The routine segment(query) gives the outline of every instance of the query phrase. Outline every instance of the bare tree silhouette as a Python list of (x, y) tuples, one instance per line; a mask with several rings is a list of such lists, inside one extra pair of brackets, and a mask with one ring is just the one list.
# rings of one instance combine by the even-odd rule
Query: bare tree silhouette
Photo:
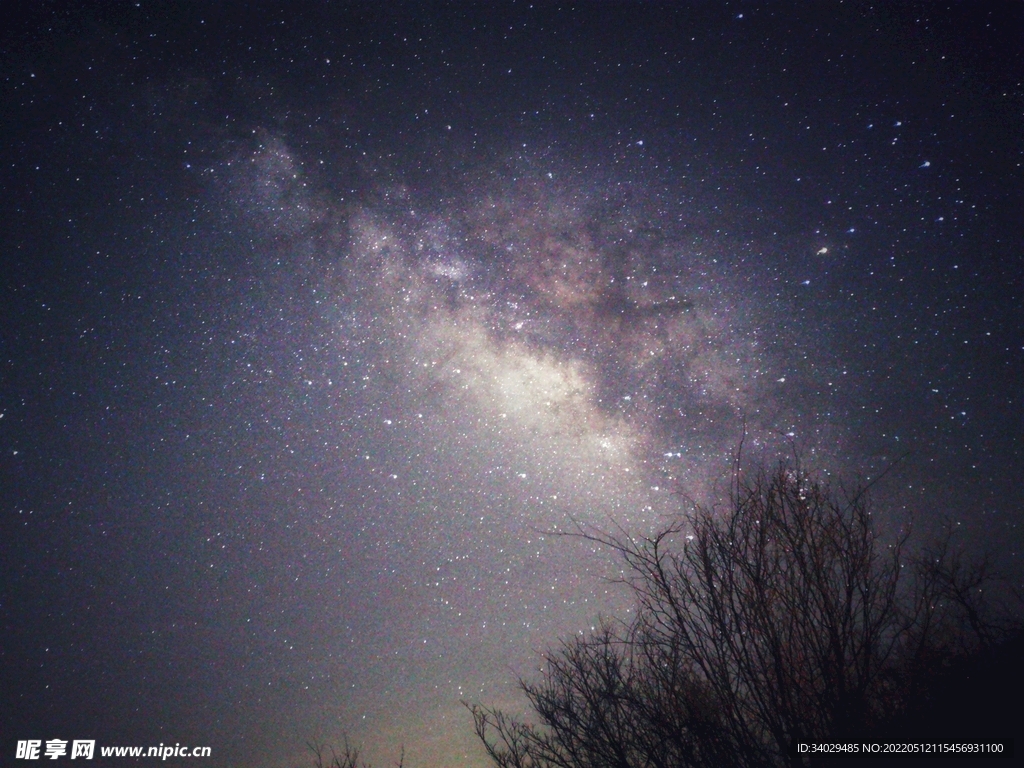
[(482, 705), (470, 705), (477, 733), (494, 763), (502, 768), (682, 766), (768, 766), (804, 764), (790, 749), (796, 741), (845, 741), (890, 733), (893, 728), (921, 727), (925, 703), (938, 701), (950, 684), (944, 673), (966, 659), (981, 659), (1018, 625), (1008, 618), (996, 621), (984, 601), (993, 576), (987, 560), (970, 563), (947, 537), (929, 549), (911, 552), (909, 529), (887, 543), (876, 530), (863, 486), (845, 494), (804, 472), (797, 463), (782, 463), (744, 476), (738, 471), (726, 510), (698, 508), (652, 537), (637, 539), (578, 525), (575, 534), (618, 552), (626, 564), (624, 580), (636, 600), (636, 616), (629, 624), (606, 622), (593, 634), (568, 640), (545, 656), (546, 670), (540, 682), (520, 681), (537, 722), (526, 722)]

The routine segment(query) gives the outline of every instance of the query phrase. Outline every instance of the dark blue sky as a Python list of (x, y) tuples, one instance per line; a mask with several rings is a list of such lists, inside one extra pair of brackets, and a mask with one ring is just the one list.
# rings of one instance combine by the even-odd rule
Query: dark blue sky
[(0, 679), (4, 753), (19, 739), (96, 738), (100, 744), (209, 744), (215, 765), (296, 766), (308, 740), (352, 735), (376, 762), (393, 760), (403, 742), (411, 765), (481, 765), (462, 699), (516, 708), (515, 678), (535, 671), (538, 650), (627, 606), (604, 580), (616, 567), (609, 554), (543, 534), (575, 518), (642, 532), (672, 517), (688, 496), (713, 501), (746, 424), (751, 461), (797, 450), (815, 471), (851, 482), (903, 461), (874, 490), (883, 526), (914, 520), (924, 534), (951, 520), (971, 548), (990, 547), (1019, 584), (1024, 357), (1021, 305), (1024, 276), (1024, 6), (1018, 3), (779, 3), (245, 4), (40, 4), (0, 29)]

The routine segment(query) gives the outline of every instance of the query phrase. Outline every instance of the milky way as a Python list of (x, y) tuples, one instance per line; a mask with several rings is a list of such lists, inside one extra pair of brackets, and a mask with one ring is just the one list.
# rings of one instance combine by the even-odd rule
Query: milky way
[[(317, 458), (318, 507), (296, 515), (297, 527), (319, 516), (319, 536), (347, 557), (320, 576), (324, 589), (339, 589), (346, 605), (365, 602), (357, 622), (345, 621), (349, 647), (337, 658), (352, 699), (333, 703), (345, 713), (344, 730), (360, 741), (425, 738), (442, 717), (454, 725), (465, 719), (459, 700), (495, 700), (515, 707), (513, 680), (531, 669), (542, 642), (592, 626), (601, 611), (619, 615), (629, 606), (602, 580), (615, 575), (615, 562), (606, 554), (552, 534), (581, 523), (640, 534), (672, 519), (686, 502), (709, 502), (723, 488), (741, 439), (768, 461), (794, 448), (797, 433), (823, 427), (814, 411), (795, 424), (780, 402), (798, 379), (778, 341), (788, 330), (769, 294), (721, 266), (731, 255), (713, 242), (702, 251), (683, 235), (678, 221), (641, 203), (617, 200), (582, 173), (562, 184), (547, 165), (520, 154), (515, 163), (480, 169), (443, 205), (405, 184), (378, 189), (378, 202), (344, 207), (312, 187), (303, 170), (306, 162), (280, 138), (265, 135), (215, 172), (252, 227), (273, 243), (270, 270), (301, 275), (305, 298), (264, 285), (253, 311), (272, 315), (279, 300), (296, 314), (256, 343), (256, 356), (295, 346), (287, 387), (301, 392), (307, 423), (287, 446)], [(264, 386), (258, 407), (266, 414), (288, 412), (277, 386)], [(411, 695), (420, 703), (411, 719), (399, 713)], [(381, 680), (372, 670), (382, 666), (400, 673)], [(838, 461), (819, 437), (810, 446)]]

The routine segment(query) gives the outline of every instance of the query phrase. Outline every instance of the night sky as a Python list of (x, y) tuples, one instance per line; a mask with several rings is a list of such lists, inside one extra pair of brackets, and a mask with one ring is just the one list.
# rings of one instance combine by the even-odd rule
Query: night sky
[(408, 766), (483, 765), (463, 700), (520, 710), (515, 678), (536, 675), (543, 649), (628, 608), (611, 554), (554, 533), (574, 520), (642, 535), (722, 490), (740, 439), (751, 462), (796, 453), (818, 474), (851, 483), (895, 467), (873, 490), (879, 526), (931, 532), (949, 519), (971, 550), (989, 548), (1020, 585), (1024, 456), (1024, 3), (934, 3), (392, 3), (202, 4), (195, 3), (33, 3), (27, 15), (0, 21), (0, 763), (9, 764), (16, 739), (95, 739), (105, 745), (208, 744), (213, 767), (308, 765), (307, 741), (352, 739), (376, 765), (394, 761), (404, 743)]

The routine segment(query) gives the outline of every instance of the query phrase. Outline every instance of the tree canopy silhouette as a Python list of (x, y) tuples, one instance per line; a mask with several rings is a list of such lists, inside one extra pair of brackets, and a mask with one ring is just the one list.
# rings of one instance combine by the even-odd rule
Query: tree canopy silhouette
[(738, 473), (726, 509), (697, 508), (651, 537), (638, 539), (579, 526), (574, 534), (609, 547), (625, 560), (625, 582), (635, 598), (636, 610), (631, 623), (605, 621), (596, 632), (567, 640), (545, 656), (546, 669), (540, 681), (519, 683), (536, 718), (529, 722), (482, 705), (470, 705), (477, 733), (494, 763), (502, 768), (678, 766), (767, 766), (804, 764), (791, 751), (795, 741), (851, 741), (868, 737), (902, 736), (940, 722), (931, 718), (970, 677), (992, 681), (995, 659), (1015, 625), (1004, 612), (997, 621), (986, 603), (993, 578), (986, 560), (969, 562), (947, 537), (931, 547), (911, 550), (909, 529), (887, 542), (877, 530), (862, 486), (847, 495), (786, 462), (745, 475)]

